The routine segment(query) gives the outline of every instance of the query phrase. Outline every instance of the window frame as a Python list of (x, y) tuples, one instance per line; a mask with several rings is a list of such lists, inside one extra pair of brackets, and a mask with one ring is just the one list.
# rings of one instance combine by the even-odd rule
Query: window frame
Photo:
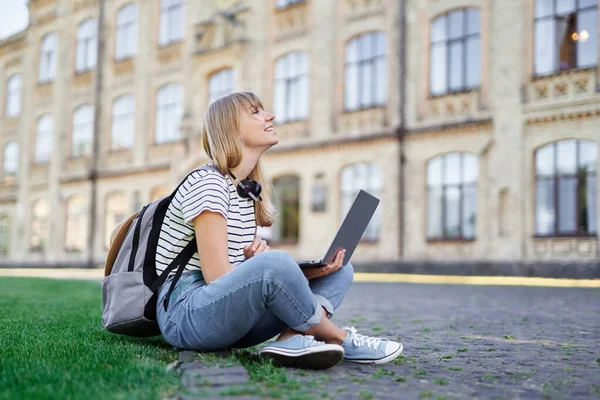
[[(309, 118), (310, 106), (310, 73), (309, 56), (308, 52), (301, 50), (297, 50), (285, 54), (277, 58), (274, 63), (273, 94), (274, 112), (280, 124), (305, 121)], [(285, 71), (283, 76), (279, 76), (277, 72), (280, 69), (279, 65), (284, 65), (293, 62), (295, 63), (294, 69), (299, 69), (297, 65), (304, 65), (305, 69), (296, 73), (295, 75), (289, 76)], [(305, 104), (301, 104), (298, 100), (295, 104), (296, 108), (288, 112), (291, 107), (290, 102), (293, 93), (299, 94), (305, 91)], [(283, 92), (284, 100), (277, 99), (279, 86), (283, 85)]]
[[(41, 116), (37, 119), (36, 130), (35, 152), (34, 157), (34, 163), (38, 165), (45, 164), (49, 164), (51, 160), (51, 155), (53, 151), (53, 147), (54, 127), (54, 118), (52, 114), (46, 113)], [(45, 141), (49, 141), (49, 145), (48, 149), (47, 154), (40, 152), (40, 139), (44, 139)], [(48, 121), (49, 128), (43, 127), (45, 129), (41, 131), (42, 125), (46, 121)], [(40, 157), (41, 153), (45, 157)]]
[[(208, 103), (210, 104), (220, 97), (223, 97), (234, 92), (235, 91), (236, 79), (235, 72), (233, 68), (223, 68), (214, 72), (209, 76), (208, 85)], [(222, 89), (224, 81), (229, 78), (231, 80), (224, 83), (231, 83), (231, 85), (225, 88), (225, 90), (213, 90), (215, 86), (219, 86), (220, 89)], [(215, 93), (219, 95), (218, 97), (215, 97)]]
[[(31, 252), (44, 252), (47, 248), (50, 233), (49, 226), (50, 206), (48, 200), (42, 198), (38, 198), (31, 203), (31, 215), (30, 226), (31, 230), (29, 240), (29, 247)], [(33, 243), (34, 234), (40, 233), (40, 245), (34, 245)], [(39, 216), (35, 209), (39, 204), (43, 211), (46, 211), (44, 216), (42, 211)], [(38, 221), (40, 226), (39, 229), (43, 232), (36, 232), (35, 226)], [(41, 205), (45, 205), (46, 209), (44, 210)]]
[(7, 80), (6, 93), (6, 103), (5, 114), (7, 118), (16, 118), (20, 116), (22, 111), (23, 76), (19, 73), (15, 73), (10, 76)]
[[(182, 0), (160, 0), (159, 18), (158, 41), (159, 47), (167, 47), (175, 43), (182, 42), (185, 37), (185, 2)], [(174, 26), (178, 25), (171, 22), (175, 16), (171, 15), (176, 12), (181, 12), (181, 21), (179, 21), (181, 31), (176, 36), (174, 33)], [(168, 24), (164, 28), (162, 24)], [(163, 29), (165, 29), (164, 34), (163, 33)]]
[[(298, 220), (296, 228), (297, 229), (296, 238), (283, 237), (282, 230), (283, 232), (284, 223), (278, 224), (275, 227), (280, 229), (277, 233), (274, 228), (271, 233), (271, 243), (297, 244), (299, 242), (301, 235), (301, 183), (301, 179), (300, 175), (289, 174), (283, 175), (277, 177), (272, 180), (272, 184), (274, 195), (274, 199), (278, 202), (277, 198), (279, 195), (276, 183), (280, 180), (292, 180), (296, 183), (297, 195), (295, 205), (297, 209)], [(283, 215), (283, 211), (284, 203), (288, 205), (288, 202), (281, 201), (279, 209), (281, 215)], [(284, 181), (283, 185), (287, 184), (292, 185)], [(276, 237), (280, 237), (277, 240)]]
[[(155, 118), (154, 145), (161, 145), (178, 142), (178, 141), (182, 140), (181, 133), (181, 124), (183, 119), (184, 109), (184, 88), (182, 84), (174, 82), (170, 82), (159, 87), (156, 93), (155, 99), (156, 103), (155, 108)], [(159, 138), (159, 112), (161, 111), (166, 114), (163, 118), (167, 116), (169, 111), (174, 112), (180, 112), (178, 129), (175, 129), (174, 135), (173, 137), (169, 137), (165, 134)], [(172, 91), (179, 90), (176, 94), (180, 97), (178, 102), (170, 102), (175, 95)], [(163, 95), (164, 101), (160, 100)], [(175, 109), (175, 111), (170, 110)]]
[[(596, 22), (598, 25), (598, 3), (580, 8), (580, 0), (574, 0), (575, 4), (575, 11), (570, 13), (561, 12), (557, 12), (557, 0), (552, 0), (552, 14), (541, 17), (536, 16), (536, 10), (539, 0), (533, 0), (533, 78), (541, 78), (554, 75), (563, 72), (581, 69), (585, 69), (598, 67), (598, 50), (597, 48), (595, 62), (593, 65), (581, 66), (577, 65), (578, 46), (574, 45), (573, 56), (576, 65), (572, 68), (560, 69), (560, 46), (562, 42), (559, 42), (559, 31), (556, 27), (559, 17), (567, 17), (571, 15), (595, 9), (597, 14)], [(536, 28), (540, 20), (552, 20), (554, 28), (554, 44), (556, 53), (553, 62), (555, 67), (549, 72), (537, 73), (537, 58), (536, 56), (537, 42)], [(600, 26), (596, 26), (597, 32), (600, 28)]]
[[(482, 85), (481, 79), (482, 59), (482, 55), (483, 49), (481, 41), (481, 11), (479, 7), (461, 7), (446, 12), (437, 16), (430, 21), (429, 26), (429, 32), (428, 69), (429, 73), (428, 80), (428, 93), (431, 98), (441, 97), (443, 96), (470, 92), (480, 90)], [(437, 93), (433, 93), (432, 76), (432, 64), (433, 60), (432, 51), (435, 44), (443, 43), (446, 50), (445, 71), (446, 88), (443, 92)], [(479, 61), (480, 75), (478, 85), (469, 87), (467, 83), (467, 72), (468, 62), (467, 43), (469, 38), (479, 38), (480, 44), (480, 57)], [(460, 43), (462, 50), (462, 70), (461, 72), (463, 85), (459, 88), (455, 89), (450, 89), (451, 69), (451, 55), (450, 48), (452, 43)], [(461, 12), (463, 21), (463, 34), (456, 38), (451, 38), (450, 31), (450, 25), (448, 22), (450, 15), (457, 12)], [(445, 22), (445, 39), (434, 42), (432, 38), (432, 28), (435, 22), (440, 18), (444, 18)], [(468, 10), (475, 10), (479, 11), (479, 28), (477, 33), (469, 33)]]
[[(115, 49), (114, 60), (118, 62), (123, 61), (127, 59), (134, 58), (137, 54), (139, 43), (138, 27), (139, 17), (139, 9), (138, 4), (133, 1), (122, 6), (116, 14), (115, 45)], [(121, 36), (129, 37), (128, 35), (134, 36), (134, 39), (126, 42), (120, 39)], [(119, 20), (130, 16), (123, 13), (130, 12), (132, 17), (123, 22)], [(127, 48), (128, 43), (133, 46), (131, 49)]]
[[(122, 94), (114, 99), (111, 105), (111, 125), (110, 144), (109, 148), (111, 152), (130, 150), (133, 148), (135, 142), (136, 124), (136, 100), (134, 95), (130, 94)], [(131, 126), (131, 132), (127, 132), (130, 136), (130, 144), (126, 146), (121, 145), (121, 141), (115, 140), (123, 137), (122, 130), (117, 132), (118, 129), (123, 126), (127, 121)], [(125, 112), (118, 110), (120, 104), (122, 108), (129, 107), (131, 108)], [(115, 145), (119, 142), (119, 146)]]
[[(86, 157), (90, 155), (93, 144), (94, 134), (94, 112), (93, 107), (89, 104), (82, 104), (75, 109), (73, 113), (71, 135), (71, 150), (70, 155), (71, 159), (77, 159)], [(89, 130), (90, 132), (90, 142), (89, 144), (90, 150), (86, 152), (76, 153), (75, 151), (76, 145), (75, 139), (77, 138), (79, 141), (83, 136), (83, 128), (75, 129), (79, 126), (90, 126)], [(91, 117), (89, 121), (81, 122), (77, 123), (76, 121), (78, 114), (89, 110)]]
[[(88, 226), (88, 206), (86, 202), (86, 198), (82, 195), (78, 194), (73, 194), (66, 200), (65, 225), (64, 250), (67, 252), (83, 252), (87, 244)], [(72, 219), (77, 216), (81, 216), (83, 221), (82, 224), (83, 228), (77, 232), (82, 235), (72, 234), (70, 230)], [(83, 236), (83, 248), (78, 248), (70, 243), (70, 239), (74, 236), (76, 237)], [(84, 210), (75, 214), (71, 208), (78, 205), (78, 204), (73, 205), (72, 203), (77, 200), (81, 200), (82, 205), (80, 209)]]
[[(95, 69), (98, 61), (97, 59), (98, 33), (98, 19), (94, 17), (89, 17), (80, 23), (77, 28), (76, 35), (75, 67), (76, 74), (82, 74)], [(88, 58), (88, 53), (90, 46), (94, 49), (93, 58)], [(79, 59), (81, 54), (84, 54), (83, 59)], [(80, 53), (81, 47), (83, 47), (84, 52)], [(84, 29), (89, 30), (89, 32), (83, 32)]]
[(10, 245), (12, 237), (11, 233), (12, 225), (12, 219), (10, 215), (4, 213), (0, 215), (0, 257), (7, 257), (10, 253)]
[[(562, 139), (542, 145), (535, 150), (533, 160), (534, 178), (533, 195), (534, 238), (593, 238), (598, 236), (598, 231), (585, 233), (580, 231), (577, 219), (579, 218), (581, 207), (578, 190), (581, 185), (581, 179), (577, 172), (573, 174), (558, 173), (558, 143), (569, 141), (576, 141), (575, 165), (577, 169), (580, 161), (580, 142), (588, 142), (593, 143), (596, 147), (596, 164), (598, 161), (598, 151), (600, 151), (598, 144), (592, 140), (582, 139)], [(575, 179), (576, 183), (575, 206), (576, 232), (567, 232), (563, 233), (559, 231), (560, 216), (559, 191), (559, 186), (560, 178), (567, 179)], [(553, 181), (553, 189), (554, 221), (551, 233), (547, 234), (538, 233), (537, 225), (538, 223), (538, 209), (537, 186), (539, 180)], [(552, 147), (553, 165), (553, 170), (552, 177), (540, 177), (538, 173), (537, 162), (538, 152), (549, 147)], [(586, 172), (585, 180), (590, 176), (597, 179), (598, 175), (598, 170), (590, 172)], [(596, 191), (596, 202), (600, 191), (597, 186)], [(598, 219), (598, 211), (597, 212), (596, 219)]]
[(304, 3), (307, 1), (305, 0), (275, 0), (275, 8), (278, 10), (283, 10), (295, 5)]
[[(16, 140), (13, 140), (6, 142), (3, 148), (2, 173), (2, 179), (5, 185), (8, 181), (12, 180), (16, 181), (18, 179), (19, 173), (20, 143)], [(14, 172), (12, 169), (7, 173), (8, 169), (7, 166), (7, 160), (10, 160), (11, 164), (14, 163)], [(9, 150), (14, 150), (15, 154), (9, 154)], [(10, 157), (6, 156), (10, 155)]]
[(38, 83), (43, 84), (49, 83), (54, 81), (56, 77), (57, 51), (58, 43), (58, 36), (56, 32), (48, 32), (41, 41), (38, 78)]

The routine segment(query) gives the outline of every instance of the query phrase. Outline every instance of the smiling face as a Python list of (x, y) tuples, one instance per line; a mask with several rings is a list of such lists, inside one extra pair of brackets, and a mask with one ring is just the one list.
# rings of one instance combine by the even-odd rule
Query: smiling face
[(264, 151), (277, 144), (278, 140), (273, 122), (275, 116), (272, 114), (263, 110), (259, 105), (253, 105), (247, 110), (245, 109), (241, 110), (240, 121), (240, 125), (241, 135), (244, 141), (244, 146), (249, 149), (255, 150)]

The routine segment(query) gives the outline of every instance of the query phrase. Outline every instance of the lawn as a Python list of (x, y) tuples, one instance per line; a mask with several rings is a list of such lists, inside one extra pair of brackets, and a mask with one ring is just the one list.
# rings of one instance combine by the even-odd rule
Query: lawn
[(176, 394), (179, 387), (178, 373), (166, 371), (166, 365), (177, 358), (177, 351), (160, 337), (145, 339), (131, 338), (110, 333), (104, 330), (101, 324), (101, 288), (98, 282), (53, 280), (21, 278), (0, 278), (0, 399), (26, 398), (37, 399), (100, 399), (109, 398), (146, 399), (161, 398)]

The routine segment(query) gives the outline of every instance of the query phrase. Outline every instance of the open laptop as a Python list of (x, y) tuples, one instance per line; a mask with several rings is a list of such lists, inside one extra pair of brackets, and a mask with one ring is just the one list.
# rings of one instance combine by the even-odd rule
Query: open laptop
[(305, 261), (296, 261), (301, 268), (320, 267), (332, 263), (339, 249), (346, 249), (346, 253), (344, 257), (344, 265), (347, 264), (351, 257), (367, 227), (378, 205), (380, 200), (372, 195), (363, 190), (360, 190), (346, 216), (329, 248), (322, 259)]

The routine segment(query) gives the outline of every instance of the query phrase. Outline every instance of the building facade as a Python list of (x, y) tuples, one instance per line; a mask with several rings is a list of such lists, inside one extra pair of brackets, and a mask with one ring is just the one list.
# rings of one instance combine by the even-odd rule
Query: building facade
[(233, 91), (253, 90), (274, 113), (279, 144), (265, 154), (264, 165), (280, 216), (271, 228), (258, 230), (273, 245), (301, 258), (322, 256), (359, 189), (366, 189), (382, 200), (352, 260), (358, 263), (466, 260), (535, 262), (541, 260), (590, 261), (600, 258), (598, 180), (600, 129), (599, 17), (597, 0), (513, 0), (501, 3), (488, 0), (407, 1), (379, 0), (217, 0), (198, 2), (184, 0), (30, 0), (30, 25), (26, 30), (0, 42), (0, 264), (101, 265), (114, 227), (144, 204), (168, 194), (188, 171), (208, 160), (199, 142), (201, 118), (210, 101)]

